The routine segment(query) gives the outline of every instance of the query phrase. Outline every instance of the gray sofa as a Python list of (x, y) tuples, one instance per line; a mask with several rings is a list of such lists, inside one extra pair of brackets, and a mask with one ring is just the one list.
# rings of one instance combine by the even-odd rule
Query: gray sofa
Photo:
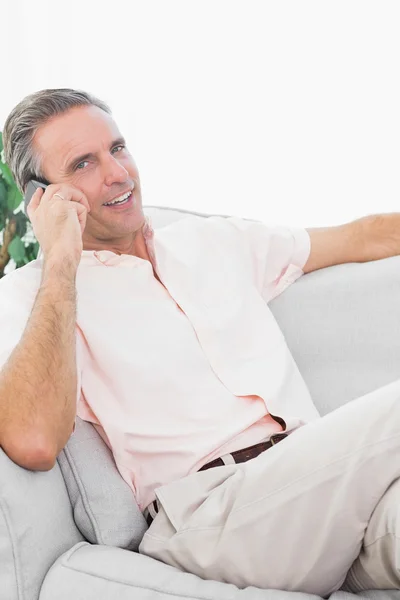
[[(0, 448), (0, 600), (262, 600), (311, 600), (311, 595), (249, 587), (243, 590), (224, 583), (203, 580), (139, 554), (136, 550), (147, 527), (129, 488), (117, 471), (111, 453), (91, 424), (78, 419), (76, 429), (50, 472), (32, 472), (15, 465)], [(319, 410), (324, 414), (353, 399), (400, 378), (400, 256), (368, 263), (341, 265), (306, 274), (269, 305), (282, 330)], [(178, 218), (185, 218), (191, 213), (146, 206), (146, 213), (151, 216), (154, 227), (163, 226)], [(400, 599), (400, 592), (369, 591), (360, 596), (373, 599)], [(351, 594), (341, 591), (332, 595), (332, 600), (355, 600)]]

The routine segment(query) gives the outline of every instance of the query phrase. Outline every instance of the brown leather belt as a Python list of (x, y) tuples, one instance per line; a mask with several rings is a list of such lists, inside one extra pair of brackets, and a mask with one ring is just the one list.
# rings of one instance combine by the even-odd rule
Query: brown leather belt
[[(287, 437), (288, 434), (284, 433), (277, 434), (273, 434), (269, 441), (260, 443), (225, 455), (210, 462), (201, 467), (198, 471), (202, 471), (213, 467), (222, 466), (235, 463), (240, 463), (245, 462), (253, 458), (255, 458), (263, 452)], [(144, 515), (148, 525), (150, 526), (158, 512), (158, 501), (156, 498), (144, 511)]]

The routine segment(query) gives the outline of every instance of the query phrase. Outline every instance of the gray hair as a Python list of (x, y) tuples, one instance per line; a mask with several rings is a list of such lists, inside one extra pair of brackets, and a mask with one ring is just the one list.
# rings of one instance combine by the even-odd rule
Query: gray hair
[(111, 110), (107, 104), (87, 92), (66, 88), (44, 89), (27, 96), (14, 108), (6, 120), (3, 132), (4, 158), (9, 166), (19, 189), (23, 194), (29, 179), (35, 179), (43, 182), (45, 178), (41, 169), (41, 158), (35, 151), (33, 145), (33, 139), (39, 127), (55, 116), (63, 113), (76, 106), (89, 105), (96, 106), (111, 115)]

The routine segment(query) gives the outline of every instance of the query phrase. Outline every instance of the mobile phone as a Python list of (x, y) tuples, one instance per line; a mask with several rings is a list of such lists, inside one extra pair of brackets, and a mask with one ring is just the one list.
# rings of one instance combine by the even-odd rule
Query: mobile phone
[(38, 187), (40, 187), (45, 190), (47, 188), (48, 184), (43, 182), (32, 179), (28, 182), (25, 192), (24, 199), (24, 206), (25, 214), (28, 215), (27, 210), (27, 208), (31, 199), (33, 195), (36, 191)]

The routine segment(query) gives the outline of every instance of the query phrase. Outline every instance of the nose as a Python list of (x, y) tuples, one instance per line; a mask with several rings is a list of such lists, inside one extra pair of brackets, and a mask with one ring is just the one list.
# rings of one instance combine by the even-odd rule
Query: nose
[(110, 155), (110, 156), (104, 168), (104, 176), (105, 182), (107, 186), (111, 186), (115, 183), (124, 183), (129, 177), (128, 171), (124, 168), (114, 156)]

